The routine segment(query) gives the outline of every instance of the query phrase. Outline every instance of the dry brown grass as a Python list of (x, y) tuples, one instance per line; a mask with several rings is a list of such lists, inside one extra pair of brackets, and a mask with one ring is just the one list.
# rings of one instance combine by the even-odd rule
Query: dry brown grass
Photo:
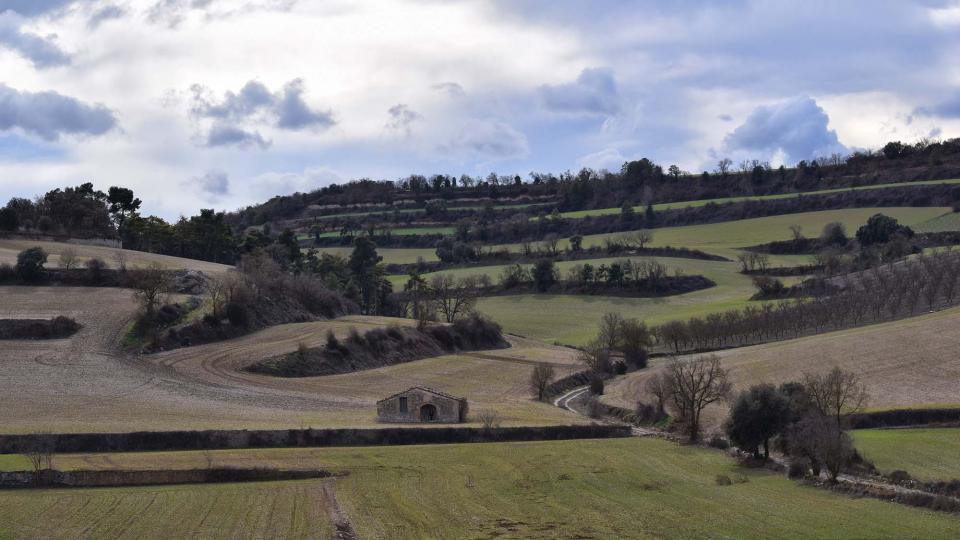
[(92, 258), (100, 258), (111, 268), (116, 268), (116, 252), (122, 251), (126, 259), (127, 267), (145, 267), (151, 264), (156, 263), (167, 269), (189, 269), (202, 271), (209, 274), (221, 273), (232, 267), (227, 265), (163, 255), (129, 250), (120, 250), (110, 247), (82, 245), (61, 242), (8, 239), (0, 238), (0, 264), (4, 263), (14, 265), (19, 252), (29, 248), (38, 246), (44, 249), (49, 255), (47, 266), (53, 268), (58, 266), (59, 255), (66, 249), (72, 249), (77, 255), (77, 266), (82, 267), (83, 263)]
[(136, 311), (130, 290), (56, 287), (0, 287), (0, 317), (48, 317), (64, 313), (85, 326), (71, 339), (48, 341), (0, 341), (0, 410), (4, 410), (2, 432), (60, 431), (69, 432), (191, 429), (218, 429), (376, 426), (375, 401), (411, 385), (427, 385), (467, 397), (473, 408), (494, 409), (504, 418), (504, 425), (543, 425), (581, 422), (579, 416), (529, 399), (526, 384), (533, 360), (554, 362), (560, 375), (577, 369), (573, 351), (513, 337), (510, 349), (451, 355), (355, 373), (326, 377), (283, 379), (243, 372), (239, 368), (267, 357), (296, 350), (298, 342), (321, 345), (329, 328), (344, 337), (349, 329), (409, 323), (403, 320), (371, 317), (350, 317), (338, 320), (277, 326), (233, 340), (139, 357), (124, 357), (118, 352), (117, 341)]
[[(866, 385), (870, 396), (868, 407), (875, 408), (960, 403), (960, 307), (914, 318), (787, 341), (729, 350), (718, 353), (731, 371), (732, 379), (738, 390), (762, 382), (777, 383), (800, 379), (805, 372), (822, 372), (836, 366), (856, 372)], [(603, 401), (625, 407), (633, 407), (638, 399), (650, 400), (643, 388), (645, 381), (664, 364), (665, 360), (653, 360), (650, 369), (630, 374), (608, 384)], [(727, 405), (722, 405), (710, 413), (714, 426), (725, 415)]]

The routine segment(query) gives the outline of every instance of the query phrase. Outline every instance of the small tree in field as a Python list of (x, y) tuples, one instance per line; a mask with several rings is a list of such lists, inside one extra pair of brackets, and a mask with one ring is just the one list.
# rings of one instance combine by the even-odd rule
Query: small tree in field
[(756, 458), (760, 458), (759, 447), (763, 446), (765, 459), (769, 459), (769, 442), (771, 438), (781, 433), (790, 419), (790, 404), (787, 398), (773, 386), (768, 384), (752, 386), (748, 391), (741, 392), (730, 411), (730, 415), (724, 425), (726, 433), (735, 444), (743, 449), (752, 451)]
[(30, 282), (39, 280), (44, 274), (44, 265), (47, 261), (47, 254), (41, 247), (33, 247), (20, 252), (17, 257), (16, 271), (20, 278), (24, 281)]
[(546, 391), (555, 376), (555, 372), (553, 367), (544, 363), (538, 363), (533, 369), (529, 383), (531, 392), (539, 402), (544, 399)]
[(803, 381), (803, 385), (812, 403), (820, 412), (824, 416), (833, 418), (837, 425), (840, 426), (844, 415), (853, 414), (862, 410), (866, 404), (868, 397), (865, 387), (855, 373), (834, 367), (829, 373), (817, 375), (805, 374)]
[(58, 264), (61, 269), (70, 270), (77, 264), (77, 252), (72, 248), (64, 248), (59, 255)]
[(727, 398), (732, 387), (728, 379), (728, 372), (723, 368), (719, 356), (711, 355), (687, 360), (675, 360), (670, 363), (667, 369), (672, 394), (671, 399), (678, 409), (685, 412), (689, 438), (692, 443), (699, 439), (702, 410), (709, 405)]
[(145, 269), (141, 270), (133, 281), (134, 297), (140, 304), (146, 321), (152, 322), (157, 310), (163, 302), (163, 298), (170, 288), (170, 282), (165, 270), (160, 265), (155, 263)]

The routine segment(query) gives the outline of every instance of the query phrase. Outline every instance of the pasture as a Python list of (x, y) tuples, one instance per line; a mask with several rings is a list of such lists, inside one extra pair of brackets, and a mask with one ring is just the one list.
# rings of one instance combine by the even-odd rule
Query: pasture
[(865, 457), (873, 462), (881, 472), (888, 473), (895, 470), (905, 470), (915, 478), (927, 481), (942, 481), (960, 479), (960, 428), (907, 428), (903, 429), (880, 429), (858, 430), (851, 432), (856, 447)]
[(939, 232), (960, 231), (960, 213), (952, 212), (948, 212), (917, 224), (914, 228), (918, 232), (930, 233)]
[[(960, 403), (960, 360), (955, 352), (960, 341), (960, 307), (897, 321), (784, 341), (717, 352), (731, 372), (731, 378), (738, 391), (759, 383), (779, 383), (801, 379), (804, 373), (823, 372), (837, 366), (857, 373), (866, 386), (869, 397), (867, 405), (872, 408), (891, 408), (932, 403), (943, 404)], [(620, 377), (608, 385), (603, 401), (625, 407), (634, 407), (638, 399), (650, 400), (643, 387), (647, 379), (665, 363), (665, 358), (651, 361), (651, 368)], [(726, 414), (727, 405), (715, 407), (710, 416), (716, 427)]]
[[(632, 439), (391, 447), (296, 449), (77, 455), (58, 456), (57, 463), (62, 468), (190, 468), (213, 465), (319, 467), (349, 473), (332, 481), (336, 499), (360, 538), (473, 538), (498, 536), (536, 538), (768, 538), (773, 537), (954, 538), (960, 518), (869, 499), (858, 499), (799, 485), (777, 473), (739, 467), (722, 452), (682, 446), (656, 439)], [(94, 536), (115, 536), (122, 522), (133, 520), (131, 533), (149, 525), (174, 537), (192, 536), (198, 530), (224, 535), (244, 529), (244, 536), (315, 536), (297, 526), (302, 515), (324, 526), (324, 501), (316, 492), (325, 480), (280, 483), (85, 490), (36, 490), (0, 493), (0, 519), (13, 535), (54, 535), (57, 521), (40, 515), (49, 506), (69, 523), (79, 523), (94, 507), (102, 517), (85, 533)], [(729, 486), (717, 485), (716, 475), (726, 475), (736, 482)], [(216, 529), (196, 517), (205, 514)]]

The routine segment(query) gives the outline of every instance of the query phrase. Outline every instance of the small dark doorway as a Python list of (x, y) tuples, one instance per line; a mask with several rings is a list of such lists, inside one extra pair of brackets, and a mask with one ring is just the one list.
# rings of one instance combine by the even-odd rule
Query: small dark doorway
[(432, 422), (437, 420), (437, 409), (434, 405), (430, 404), (424, 404), (420, 409), (420, 421), (425, 422)]

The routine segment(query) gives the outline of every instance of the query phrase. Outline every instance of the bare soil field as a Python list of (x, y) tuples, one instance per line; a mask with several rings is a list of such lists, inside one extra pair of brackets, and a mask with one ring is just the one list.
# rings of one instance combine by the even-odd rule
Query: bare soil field
[(582, 417), (529, 399), (526, 383), (534, 359), (556, 364), (559, 376), (578, 369), (572, 350), (511, 337), (513, 348), (437, 357), (394, 366), (337, 376), (285, 379), (242, 372), (240, 368), (265, 358), (294, 351), (300, 341), (312, 346), (323, 343), (328, 328), (345, 337), (349, 329), (407, 323), (403, 320), (360, 316), (331, 321), (276, 326), (238, 339), (146, 356), (128, 357), (118, 352), (117, 341), (136, 310), (130, 290), (56, 287), (1, 287), (0, 318), (47, 318), (63, 313), (85, 326), (70, 339), (40, 342), (12, 340), (0, 343), (0, 432), (93, 432), (180, 429), (218, 429), (376, 426), (375, 401), (411, 385), (427, 385), (469, 398), (472, 410), (495, 409), (507, 425), (545, 425), (583, 422)]
[[(875, 409), (928, 404), (960, 404), (960, 356), (956, 353), (960, 347), (960, 308), (953, 309), (897, 321), (792, 340), (719, 352), (738, 390), (763, 382), (776, 383), (800, 379), (805, 372), (822, 372), (837, 366), (858, 373), (867, 387), (870, 397), (868, 406)], [(603, 401), (625, 407), (633, 407), (638, 399), (651, 400), (642, 389), (645, 383), (667, 360), (658, 359), (651, 362), (651, 368), (621, 377), (607, 386)], [(715, 408), (711, 415), (715, 426), (726, 413), (727, 404)]]
[(6, 264), (15, 265), (18, 252), (33, 247), (41, 247), (49, 254), (47, 267), (58, 267), (59, 255), (66, 249), (72, 249), (76, 254), (80, 265), (90, 258), (100, 258), (111, 268), (117, 268), (116, 254), (121, 251), (129, 267), (143, 267), (155, 263), (172, 270), (183, 269), (197, 270), (210, 274), (223, 273), (232, 266), (209, 262), (130, 250), (120, 250), (116, 248), (100, 246), (82, 245), (62, 242), (7, 239), (0, 238), (0, 264)]

